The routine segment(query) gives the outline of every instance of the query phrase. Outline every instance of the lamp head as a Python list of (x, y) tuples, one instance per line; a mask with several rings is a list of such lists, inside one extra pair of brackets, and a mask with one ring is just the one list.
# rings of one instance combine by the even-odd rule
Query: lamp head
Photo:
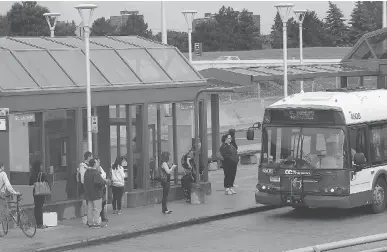
[(285, 3), (283, 4), (279, 4), (275, 5), (283, 23), (286, 23), (290, 17), (290, 14), (292, 9), (294, 5), (294, 4), (289, 3)]

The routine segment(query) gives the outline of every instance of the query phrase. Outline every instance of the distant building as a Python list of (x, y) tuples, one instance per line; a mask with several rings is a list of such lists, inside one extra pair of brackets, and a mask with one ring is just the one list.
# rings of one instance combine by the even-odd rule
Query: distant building
[(123, 10), (125, 11), (120, 11), (120, 16), (110, 16), (110, 25), (114, 27), (122, 27), (125, 23), (126, 25), (127, 19), (128, 21), (129, 16), (133, 15), (137, 15), (142, 17), (143, 19), (143, 15), (141, 15), (140, 16), (139, 11), (131, 11)]
[[(210, 22), (215, 21), (215, 16), (216, 14), (209, 13), (205, 13), (204, 18), (198, 18), (194, 19), (192, 25), (193, 29), (193, 33), (195, 31), (195, 27), (201, 24), (206, 22)], [(251, 13), (255, 26), (258, 28), (259, 34), (261, 30), (260, 27), (260, 15), (256, 15), (252, 12), (249, 12), (250, 15)], [(238, 11), (237, 11), (235, 12), (240, 12)]]

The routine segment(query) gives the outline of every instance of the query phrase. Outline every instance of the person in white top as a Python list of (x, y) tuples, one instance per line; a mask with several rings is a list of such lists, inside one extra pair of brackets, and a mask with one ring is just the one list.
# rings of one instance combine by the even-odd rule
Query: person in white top
[(113, 164), (111, 169), (112, 191), (113, 197), (112, 201), (113, 209), (113, 214), (121, 214), (122, 200), (122, 198), (124, 190), (125, 180), (124, 182), (125, 177), (124, 166), (127, 166), (127, 162), (124, 156), (118, 156)]
[(160, 160), (161, 166), (160, 177), (161, 175), (161, 184), (163, 188), (162, 207), (162, 213), (166, 214), (170, 214), (172, 211), (167, 209), (167, 200), (169, 192), (170, 184), (170, 175), (172, 172), (177, 166), (178, 165), (174, 164), (171, 166), (167, 163), (169, 163), (169, 159), (170, 153), (168, 152), (162, 152)]
[(12, 194), (15, 195), (19, 195), (20, 193), (13, 189), (12, 185), (10, 183), (7, 175), (5, 171), (4, 170), (4, 164), (2, 164), (0, 163), (0, 221), (1, 223), (4, 217), (4, 214), (8, 214), (6, 212), (6, 208), (7, 210), (5, 203), (6, 203), (6, 199), (2, 197), (1, 196), (7, 194), (7, 192)]

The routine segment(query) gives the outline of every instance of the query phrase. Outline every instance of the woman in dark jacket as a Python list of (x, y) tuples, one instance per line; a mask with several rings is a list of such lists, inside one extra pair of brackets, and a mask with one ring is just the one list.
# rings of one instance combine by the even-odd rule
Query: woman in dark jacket
[[(229, 132), (228, 132), (231, 136), (231, 140), (230, 144), (238, 151), (238, 147), (236, 143), (235, 136), (236, 130), (234, 129), (229, 129)], [(236, 164), (233, 168), (232, 172), (231, 170), (231, 175), (232, 187), (237, 187), (234, 184), (235, 179), (237, 171), (237, 166)], [(239, 155), (238, 157), (238, 161), (237, 164), (239, 161)], [(235, 193), (234, 189), (233, 191), (232, 189), (233, 193)]]
[[(33, 191), (34, 203), (35, 207), (34, 208), (34, 214), (36, 222), (37, 228), (43, 229), (47, 227), (43, 224), (43, 207), (45, 200), (45, 196), (43, 195), (35, 195), (35, 188)], [(43, 171), (43, 166), (41, 161), (35, 161), (32, 165), (32, 169), (29, 184), (31, 186), (35, 184), (35, 182), (48, 182), (48, 181), (44, 172)]]
[(232, 139), (230, 134), (227, 134), (221, 139), (225, 141), (223, 145), (221, 146), (220, 151), (223, 158), (223, 167), (225, 175), (225, 179), (224, 183), (225, 191), (226, 195), (231, 195), (236, 193), (233, 189), (233, 181), (236, 177), (233, 177), (233, 173), (234, 169), (236, 172), (236, 167), (238, 163), (238, 156), (236, 148), (232, 145), (231, 146), (231, 141)]

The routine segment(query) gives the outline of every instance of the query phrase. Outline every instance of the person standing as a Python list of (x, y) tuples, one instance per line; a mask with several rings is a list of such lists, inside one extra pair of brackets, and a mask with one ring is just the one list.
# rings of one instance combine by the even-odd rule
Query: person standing
[(8, 195), (7, 194), (7, 192), (12, 194), (15, 195), (19, 195), (20, 193), (14, 190), (12, 186), (9, 181), (8, 177), (5, 171), (4, 170), (4, 164), (0, 163), (0, 221), (1, 223), (5, 215), (7, 215), (8, 214), (6, 204), (6, 198), (2, 196)]
[[(45, 195), (35, 195), (35, 188), (33, 189), (34, 207), (34, 214), (36, 222), (37, 228), (42, 229), (46, 228), (48, 226), (43, 225), (43, 206), (45, 202)], [(37, 182), (48, 182), (46, 175), (43, 171), (43, 165), (41, 161), (37, 160), (32, 164), (31, 177), (30, 175), (29, 185), (31, 186), (35, 184)]]
[(87, 201), (84, 199), (84, 175), (86, 171), (89, 167), (89, 162), (92, 158), (93, 160), (93, 154), (89, 151), (88, 151), (84, 153), (84, 161), (80, 163), (80, 164), (77, 170), (77, 177), (79, 196), (81, 198), (83, 198), (82, 201), (81, 214), (83, 215), (82, 218), (82, 222), (84, 217), (87, 215)]
[(172, 172), (177, 166), (178, 165), (174, 164), (170, 167), (169, 162), (170, 153), (168, 152), (162, 152), (160, 160), (161, 166), (161, 173), (160, 171), (161, 179), (161, 184), (163, 189), (162, 202), (162, 213), (167, 214), (173, 213), (172, 212), (172, 211), (167, 209), (167, 202), (170, 186), (170, 175)]
[(223, 158), (224, 148), (226, 143), (225, 143), (228, 136), (227, 134), (226, 134), (221, 137), (221, 145), (219, 151), (221, 154), (221, 161), (224, 174), (224, 188), (225, 190), (230, 187), (228, 185), (229, 177), (229, 171), (224, 166), (224, 156)]
[(111, 172), (112, 188), (113, 199), (112, 200), (113, 210), (113, 214), (122, 214), (121, 210), (122, 204), (122, 197), (124, 192), (125, 178), (124, 166), (127, 166), (127, 162), (125, 158), (122, 156), (118, 156), (112, 166)]
[(233, 177), (233, 172), (236, 171), (236, 167), (238, 163), (238, 158), (237, 151), (233, 145), (231, 143), (232, 138), (230, 134), (226, 134), (225, 137), (225, 142), (220, 149), (221, 154), (224, 159), (223, 164), (223, 168), (226, 176), (225, 177), (225, 194), (228, 195), (236, 194), (232, 187), (233, 187), (233, 181), (236, 177)]
[[(107, 203), (107, 186), (106, 184), (103, 188), (102, 207), (102, 209), (100, 213), (101, 221), (104, 222), (108, 222), (107, 215), (106, 217), (106, 212), (105, 208)], [(98, 170), (99, 173), (107, 185), (108, 183), (106, 173), (100, 164), (100, 160), (99, 157), (97, 157), (95, 158), (96, 162), (96, 166)]]
[(97, 163), (95, 159), (91, 159), (89, 162), (89, 167), (86, 171), (84, 175), (84, 191), (85, 199), (87, 202), (88, 209), (87, 218), (87, 225), (90, 227), (97, 228), (101, 227), (99, 221), (102, 204), (103, 189), (105, 186), (105, 182), (101, 176), (97, 167)]
[[(236, 131), (235, 129), (229, 129), (228, 133), (231, 135), (231, 141), (230, 143), (236, 150), (238, 154), (238, 147), (236, 143), (235, 135)], [(231, 188), (238, 187), (234, 184), (237, 171), (237, 165), (239, 161), (239, 156), (237, 156), (237, 163), (230, 172), (231, 172), (230, 177), (231, 175), (232, 186), (233, 187)], [(232, 191), (235, 193), (235, 192), (233, 189)]]

